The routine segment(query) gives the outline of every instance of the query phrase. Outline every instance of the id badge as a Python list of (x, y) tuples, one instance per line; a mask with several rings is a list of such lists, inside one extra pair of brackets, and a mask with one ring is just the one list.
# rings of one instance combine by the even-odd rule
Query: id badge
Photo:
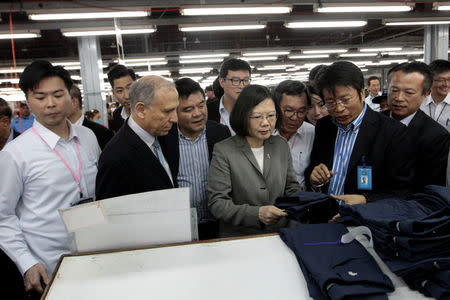
[(357, 170), (358, 174), (357, 178), (358, 180), (358, 189), (363, 190), (372, 190), (372, 167), (368, 166), (358, 166)]

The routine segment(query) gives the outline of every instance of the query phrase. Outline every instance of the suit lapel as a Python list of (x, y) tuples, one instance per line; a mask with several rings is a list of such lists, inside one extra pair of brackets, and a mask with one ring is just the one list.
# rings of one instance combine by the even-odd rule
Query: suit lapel
[(124, 134), (128, 140), (128, 144), (134, 149), (134, 154), (130, 153), (130, 155), (136, 155), (136, 158), (142, 162), (142, 168), (145, 169), (145, 168), (149, 170), (148, 174), (154, 174), (161, 177), (169, 187), (173, 185), (167, 173), (161, 164), (158, 159), (153, 153), (153, 151), (149, 148), (145, 142), (141, 140), (133, 130), (129, 127), (126, 121), (123, 126)]
[(264, 142), (264, 162), (263, 169), (264, 167), (263, 174), (264, 178), (267, 178), (269, 174), (272, 163), (271, 156), (273, 153), (274, 144), (272, 136)]
[(377, 133), (377, 128), (374, 123), (376, 122), (373, 117), (373, 114), (376, 113), (369, 109), (367, 109), (366, 113), (360, 127), (352, 152), (349, 163), (347, 169), (346, 178), (357, 165), (363, 155), (367, 156), (370, 152), (371, 148), (373, 144), (373, 140)]
[(246, 137), (236, 136), (236, 140), (242, 151), (244, 155), (258, 172), (256, 172), (262, 175), (259, 166), (251, 149), (248, 143), (245, 138)]

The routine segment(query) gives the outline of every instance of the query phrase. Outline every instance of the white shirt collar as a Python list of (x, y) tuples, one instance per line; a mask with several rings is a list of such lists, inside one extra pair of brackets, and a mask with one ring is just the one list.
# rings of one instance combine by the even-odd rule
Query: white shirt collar
[(129, 116), (128, 114), (127, 116), (126, 110), (124, 106), (122, 106), (122, 109), (120, 114), (123, 119), (126, 120)]
[[(414, 117), (417, 112), (416, 112), (412, 114), (407, 117), (406, 117), (399, 121), (408, 127), (411, 121)], [(390, 117), (393, 118), (392, 114), (392, 110), (390, 113)]]
[[(44, 126), (35, 119), (33, 123), (33, 127), (47, 144), (49, 145), (51, 149), (54, 149), (59, 140), (62, 139), (59, 135), (55, 134), (55, 133)], [(69, 129), (69, 136), (68, 141), (69, 141), (75, 137), (79, 138), (75, 128), (70, 122), (71, 121), (66, 120), (67, 125), (68, 123)]]
[(133, 131), (150, 147), (152, 146), (155, 140), (155, 137), (150, 134), (137, 124), (133, 118), (133, 116), (131, 116), (128, 120), (128, 124)]
[[(296, 135), (300, 137), (303, 134), (304, 130), (302, 128), (305, 123), (305, 122), (297, 129), (296, 133), (291, 136), (290, 140), (294, 138), (295, 135), (296, 137)], [(280, 133), (278, 129), (275, 129), (272, 134), (273, 135), (277, 135), (281, 137), (286, 140)]]
[(80, 118), (74, 123), (73, 124), (75, 125), (82, 126), (82, 125), (84, 121), (84, 115), (82, 114)]
[(223, 99), (224, 99), (223, 95), (220, 99), (219, 104), (219, 110), (220, 114), (224, 114), (222, 113), (227, 112), (228, 114), (228, 112), (225, 108), (223, 104)]

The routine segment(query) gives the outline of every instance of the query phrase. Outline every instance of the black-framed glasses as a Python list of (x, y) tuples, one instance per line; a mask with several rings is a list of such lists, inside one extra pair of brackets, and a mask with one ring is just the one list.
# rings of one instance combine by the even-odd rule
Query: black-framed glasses
[(277, 118), (277, 114), (275, 112), (264, 115), (253, 115), (249, 116), (250, 119), (255, 121), (259, 123), (261, 123), (265, 118), (268, 122), (272, 122), (276, 120)]
[(246, 78), (242, 79), (234, 77), (230, 78), (224, 78), (225, 80), (229, 80), (233, 86), (239, 86), (242, 82), (244, 86), (246, 86), (250, 84), (251, 80), (250, 78)]

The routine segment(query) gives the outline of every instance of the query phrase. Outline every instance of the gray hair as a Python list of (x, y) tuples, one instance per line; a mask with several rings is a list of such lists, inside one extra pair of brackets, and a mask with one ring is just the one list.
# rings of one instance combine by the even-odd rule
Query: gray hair
[(131, 86), (129, 92), (131, 111), (134, 112), (135, 110), (135, 105), (139, 102), (143, 102), (146, 106), (150, 108), (153, 101), (155, 97), (157, 91), (161, 89), (168, 89), (166, 90), (174, 89), (176, 90), (175, 84), (159, 76), (149, 75), (151, 76), (146, 76), (134, 82)]

